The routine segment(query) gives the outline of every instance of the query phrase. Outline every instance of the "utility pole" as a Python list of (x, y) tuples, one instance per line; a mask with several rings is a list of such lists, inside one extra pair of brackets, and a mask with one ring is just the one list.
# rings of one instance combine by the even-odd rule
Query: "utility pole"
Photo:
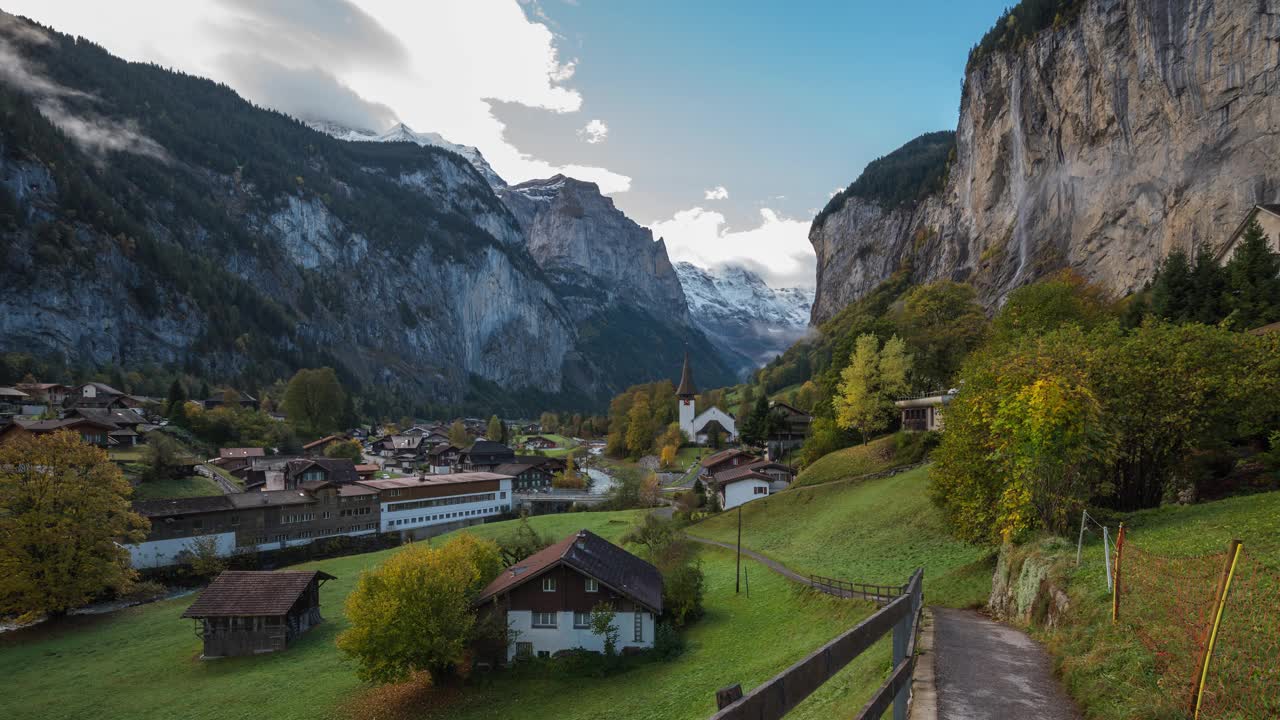
[(737, 549), (735, 571), (735, 593), (740, 592), (741, 562), (741, 542), (742, 520), (741, 513), (742, 505), (739, 505), (737, 515), (738, 522), (737, 535)]

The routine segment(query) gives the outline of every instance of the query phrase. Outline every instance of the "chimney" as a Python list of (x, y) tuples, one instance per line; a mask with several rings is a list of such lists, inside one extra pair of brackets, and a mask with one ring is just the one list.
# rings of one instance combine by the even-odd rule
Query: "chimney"
[(575, 542), (576, 547), (581, 550), (585, 550), (587, 533), (587, 532), (584, 528), (578, 532), (576, 541)]

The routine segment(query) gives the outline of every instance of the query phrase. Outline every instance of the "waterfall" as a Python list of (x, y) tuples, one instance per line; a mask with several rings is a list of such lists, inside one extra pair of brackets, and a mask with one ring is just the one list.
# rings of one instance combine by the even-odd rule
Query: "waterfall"
[(1027, 187), (1025, 149), (1025, 139), (1023, 131), (1022, 102), (1022, 69), (1019, 64), (1011, 76), (1010, 101), (1011, 105), (1010, 112), (1012, 128), (1012, 168), (1011, 189), (1015, 212), (1015, 222), (1013, 239), (1018, 248), (1019, 257), (1018, 265), (1011, 284), (1013, 289), (1018, 286), (1023, 276), (1029, 253), (1025, 213)]

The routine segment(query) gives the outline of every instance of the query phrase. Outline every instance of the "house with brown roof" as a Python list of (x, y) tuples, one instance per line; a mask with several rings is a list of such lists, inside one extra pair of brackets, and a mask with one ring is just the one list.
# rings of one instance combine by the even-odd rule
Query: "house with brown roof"
[(241, 514), (226, 494), (213, 496), (135, 501), (132, 505), (133, 510), (150, 521), (150, 529), (144, 542), (126, 546), (130, 553), (132, 566), (139, 569), (169, 566), (185, 562), (202, 545), (212, 547), (219, 556), (230, 556), (237, 548), (237, 532), (242, 520)]
[(731, 448), (709, 455), (701, 461), (701, 475), (708, 478), (726, 470), (759, 461), (759, 457), (747, 451), (735, 448)]
[(63, 431), (77, 432), (84, 442), (105, 448), (110, 444), (109, 433), (121, 429), (115, 425), (82, 418), (71, 418), (59, 420), (13, 420), (0, 431), (0, 444), (27, 434), (40, 435)]
[(591, 631), (590, 614), (596, 606), (608, 602), (616, 614), (613, 626), (619, 631), (619, 651), (653, 647), (656, 620), (663, 610), (663, 579), (655, 566), (584, 529), (504, 570), (481, 593), (473, 604), (483, 612), (499, 613), (509, 631), (508, 661), (522, 657), (549, 657), (558, 652), (578, 648), (603, 652), (603, 639)]
[(35, 402), (47, 405), (62, 406), (66, 399), (69, 390), (66, 386), (55, 383), (20, 383), (15, 385), (15, 388), (29, 395)]
[(498, 442), (479, 439), (461, 454), (460, 460), (462, 468), (468, 472), (492, 472), (500, 465), (514, 461), (515, 455), (513, 450), (508, 446)]
[[(347, 484), (356, 482), (359, 478), (354, 462), (347, 458), (332, 458), (314, 457), (310, 458), (288, 460), (285, 466), (283, 476), (283, 489), (293, 489), (307, 482), (323, 481), (338, 484)], [(267, 489), (276, 489), (268, 482)]]
[(225, 571), (220, 574), (200, 595), (181, 617), (195, 619), (197, 634), (203, 641), (202, 659), (259, 654), (284, 650), (302, 634), (323, 621), (320, 611), (320, 589), (325, 581), (335, 579), (332, 575), (319, 571), (289, 571), (273, 572)]
[(458, 467), (460, 460), (462, 449), (450, 443), (445, 442), (436, 444), (427, 453), (427, 462), (430, 472), (434, 474), (448, 474)]
[(513, 491), (518, 492), (529, 492), (551, 488), (553, 476), (543, 463), (527, 460), (518, 460), (500, 465), (493, 471), (498, 474), (513, 476)]
[(533, 450), (541, 450), (554, 449), (559, 447), (557, 442), (548, 438), (539, 435), (526, 438), (523, 443), (524, 449)]
[(711, 491), (717, 494), (721, 508), (725, 510), (768, 496), (789, 486), (792, 478), (791, 468), (781, 464), (765, 460), (757, 461), (726, 469), (712, 476), (707, 484)]
[(308, 456), (316, 456), (323, 455), (326, 448), (335, 443), (343, 442), (347, 439), (341, 434), (333, 434), (321, 438), (303, 445), (304, 454)]

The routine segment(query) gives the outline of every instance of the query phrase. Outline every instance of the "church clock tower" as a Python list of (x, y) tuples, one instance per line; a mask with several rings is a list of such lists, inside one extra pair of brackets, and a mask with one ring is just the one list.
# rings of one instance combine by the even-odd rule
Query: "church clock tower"
[(694, 420), (696, 416), (695, 399), (697, 392), (693, 382), (691, 367), (687, 350), (684, 356), (684, 360), (680, 383), (675, 394), (679, 400), (679, 425), (681, 429), (689, 437), (690, 441), (696, 441), (696, 435), (694, 429)]

